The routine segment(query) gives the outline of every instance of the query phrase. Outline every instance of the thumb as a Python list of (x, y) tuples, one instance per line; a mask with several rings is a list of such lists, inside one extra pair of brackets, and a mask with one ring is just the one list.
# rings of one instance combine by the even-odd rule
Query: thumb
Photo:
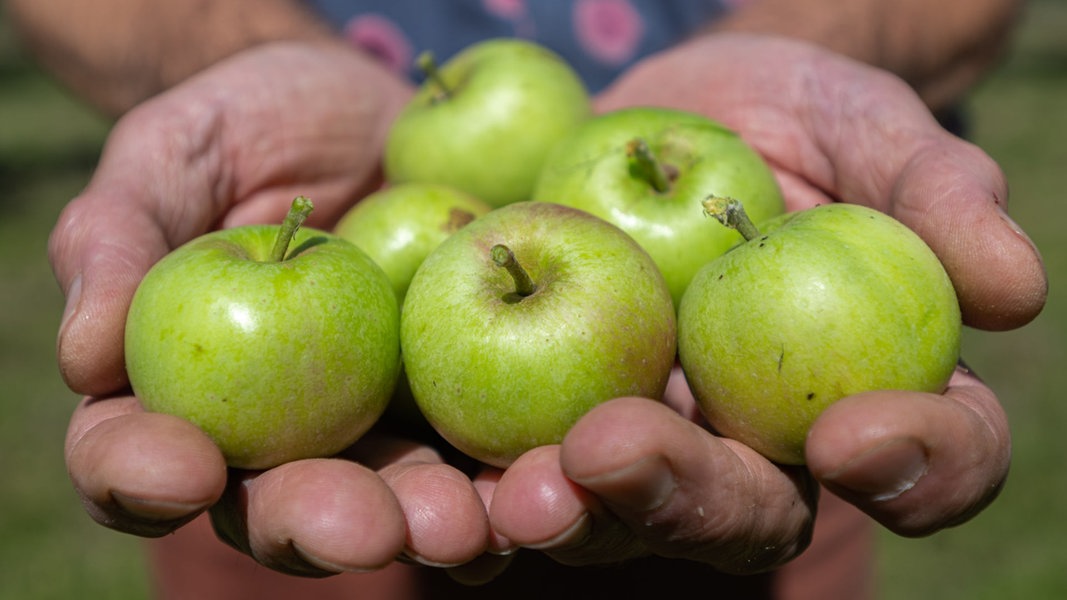
[(1043, 260), (1036, 246), (1006, 212), (1008, 190), (1003, 174), (993, 160), (975, 146), (951, 136), (945, 136), (942, 141), (919, 152), (905, 165), (891, 193), (890, 212), (922, 237), (940, 258), (952, 280), (959, 297), (965, 323), (976, 328), (994, 331), (1013, 329), (1027, 324), (1041, 312), (1047, 298), (1048, 282)]
[[(801, 111), (818, 148), (825, 153), (833, 168), (827, 187), (845, 200), (864, 203), (888, 212), (922, 237), (942, 261), (956, 289), (965, 324), (984, 330), (1008, 330), (1027, 324), (1041, 312), (1047, 296), (1047, 278), (1041, 256), (1030, 239), (1006, 214), (1008, 192), (1004, 174), (994, 160), (978, 147), (942, 129), (915, 93), (897, 78), (859, 64), (838, 60), (822, 63), (826, 84), (817, 89), (822, 99), (804, 103)], [(817, 181), (827, 174), (815, 172), (808, 175)], [(848, 115), (863, 115), (863, 119), (841, 119)]]
[[(209, 170), (210, 161), (196, 160), (198, 150), (210, 141), (169, 131), (168, 119), (143, 119), (139, 108), (117, 124), (109, 138), (95, 173), (87, 188), (64, 208), (49, 238), (49, 259), (67, 302), (58, 333), (57, 356), (61, 374), (69, 388), (80, 394), (98, 396), (113, 392), (127, 385), (123, 354), (125, 318), (134, 292), (147, 270), (173, 247), (208, 229), (218, 218), (220, 202), (210, 202), (212, 186), (217, 179)], [(178, 205), (165, 199), (186, 199)], [(202, 203), (187, 199), (206, 199)]]
[(78, 393), (93, 396), (108, 394), (124, 387), (127, 382), (124, 369), (123, 344), (125, 317), (136, 286), (147, 270), (166, 250), (166, 245), (153, 229), (122, 215), (123, 232), (107, 222), (117, 218), (115, 206), (93, 201), (85, 195), (75, 200), (64, 210), (50, 240), (50, 259), (66, 298), (66, 305), (57, 340), (57, 355), (61, 374), (69, 388)]

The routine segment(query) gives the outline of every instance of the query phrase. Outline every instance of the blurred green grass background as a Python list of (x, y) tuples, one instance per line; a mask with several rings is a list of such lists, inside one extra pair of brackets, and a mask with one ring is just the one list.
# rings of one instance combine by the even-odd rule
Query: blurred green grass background
[[(1067, 308), (1060, 290), (1067, 249), (1064, 239), (1067, 151), (1067, 4), (1061, 0), (1033, 0), (1011, 56), (977, 92), (968, 107), (974, 123), (971, 138), (1002, 164), (1012, 186), (1011, 213), (1041, 248), (1052, 283), (1047, 309), (1033, 324), (1008, 333), (965, 332), (965, 359), (999, 393), (1011, 418), (1014, 440), (1013, 472), (998, 502), (969, 523), (924, 539), (901, 539), (885, 532), (881, 537), (879, 574), (883, 599), (1067, 599), (1067, 418), (1065, 353)], [(84, 513), (66, 477), (61, 453), (66, 421), (77, 398), (63, 386), (54, 364), (54, 338), (63, 303), (45, 256), (48, 233), (60, 209), (88, 181), (109, 125), (73, 100), (26, 61), (0, 16), (0, 545), (0, 600), (80, 599), (148, 599), (146, 566), (138, 539), (99, 527)]]

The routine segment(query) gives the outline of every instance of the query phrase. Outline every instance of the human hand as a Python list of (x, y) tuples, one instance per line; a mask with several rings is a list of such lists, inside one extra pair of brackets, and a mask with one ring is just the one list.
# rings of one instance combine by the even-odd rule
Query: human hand
[(131, 111), (114, 126), (90, 185), (63, 210), (50, 240), (50, 261), (68, 301), (58, 338), (59, 369), (73, 391), (90, 395), (108, 394), (125, 386), (122, 341), (126, 310), (135, 288), (148, 268), (171, 249), (214, 227), (261, 222), (280, 222), (293, 198), (303, 193), (317, 202), (308, 225), (330, 224), (355, 200), (378, 183), (378, 161), (387, 125), (409, 93), (408, 86), (349, 49), (321, 44), (264, 45), (223, 62)]
[(600, 112), (635, 105), (667, 106), (705, 114), (734, 129), (766, 158), (775, 172), (791, 211), (833, 201), (865, 204), (886, 212), (908, 225), (928, 243), (943, 262), (959, 294), (965, 323), (978, 329), (1007, 330), (1026, 324), (1042, 310), (1047, 292), (1047, 280), (1039, 254), (1024, 232), (1006, 215), (1007, 185), (997, 164), (980, 149), (943, 130), (916, 95), (896, 77), (804, 43), (770, 37), (739, 34), (716, 34), (699, 39), (644, 60), (596, 99)]
[[(378, 162), (388, 124), (410, 94), (410, 86), (348, 48), (326, 44), (280, 43), (257, 47), (226, 60), (135, 109), (116, 124), (89, 186), (64, 210), (50, 240), (50, 259), (69, 304), (57, 340), (60, 369), (70, 388), (87, 396), (71, 416), (65, 454), (71, 479), (90, 515), (108, 527), (143, 536), (165, 535), (211, 507), (222, 537), (268, 566), (288, 572), (312, 575), (379, 568), (404, 552), (416, 561), (446, 565), (469, 562), (490, 544), (484, 503), (471, 479), (443, 461), (430, 447), (375, 434), (351, 449), (352, 456), (375, 457), (360, 464), (346, 458), (300, 461), (261, 473), (228, 473), (218, 449), (204, 434), (183, 419), (145, 412), (129, 391), (123, 364), (123, 329), (128, 305), (137, 285), (152, 264), (170, 250), (208, 229), (257, 222), (279, 222), (295, 196), (305, 194), (317, 203), (309, 225), (330, 226), (350, 204), (379, 184)], [(441, 512), (436, 519), (424, 507)]]
[[(535, 546), (570, 564), (603, 563), (649, 554), (693, 559), (730, 572), (753, 572), (784, 564), (804, 549), (811, 532), (818, 482), (901, 535), (922, 535), (968, 520), (995, 498), (1006, 476), (1011, 455), (1007, 419), (992, 390), (961, 366), (942, 395), (883, 391), (847, 397), (829, 408), (812, 427), (807, 444), (808, 470), (778, 467), (734, 441), (713, 436), (703, 424), (678, 372), (666, 406), (640, 399), (618, 399), (594, 409), (574, 426), (561, 445), (530, 452), (504, 473), (494, 493), (489, 516), (495, 531), (513, 544)], [(1040, 312), (1046, 298), (1047, 280), (1039, 254), (1028, 238), (1006, 215), (1007, 186), (997, 165), (977, 148), (942, 130), (913, 91), (895, 77), (808, 45), (770, 38), (721, 34), (696, 40), (641, 62), (597, 99), (601, 111), (637, 105), (667, 106), (703, 113), (733, 128), (769, 159), (792, 211), (832, 201), (862, 202), (895, 216), (922, 236), (942, 260), (957, 290), (967, 325), (997, 331), (1024, 325)]]

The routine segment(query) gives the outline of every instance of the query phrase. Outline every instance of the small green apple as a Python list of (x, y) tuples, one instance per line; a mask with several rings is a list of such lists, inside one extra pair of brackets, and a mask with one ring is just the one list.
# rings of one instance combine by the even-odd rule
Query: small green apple
[[(452, 187), (439, 184), (410, 182), (391, 185), (369, 195), (349, 210), (336, 225), (334, 233), (360, 247), (384, 270), (394, 288), (401, 306), (414, 273), (429, 253), (454, 232), (492, 209), (488, 204)], [(383, 417), (389, 423), (396, 423), (406, 431), (426, 431), (427, 425), (412, 398), (405, 370), (402, 363), (396, 389)]]
[(230, 466), (251, 469), (267, 468), (296, 459), (334, 455), (358, 439), (381, 416), (397, 380), (399, 368), (399, 311), (396, 297), (384, 272), (356, 246), (331, 234), (298, 226), (312, 209), (308, 200), (299, 197), (283, 226), (244, 226), (205, 234), (172, 251), (152, 267), (138, 287), (128, 313), (125, 335), (125, 358), (131, 386), (147, 410), (178, 415), (197, 425), (216, 442)]
[(553, 149), (545, 163), (532, 198), (577, 207), (612, 222), (630, 234), (647, 250), (665, 276), (676, 306), (693, 276), (706, 263), (742, 240), (736, 232), (725, 227), (709, 233), (700, 221), (700, 201), (710, 193), (743, 199), (752, 219), (758, 223), (784, 212), (784, 202), (774, 175), (761, 156), (732, 130), (699, 114), (657, 107), (637, 107), (605, 113), (585, 122)]
[(491, 210), (489, 205), (474, 197), (449, 186), (426, 183), (392, 184), (367, 196), (349, 210), (336, 225), (333, 233), (353, 243), (370, 256), (386, 273), (393, 285), (401, 304), (414, 273), (428, 254), (445, 239), (460, 228)]
[(469, 456), (491, 465), (506, 466), (530, 448), (559, 442), (572, 425), (593, 406), (616, 397), (633, 395), (661, 399), (676, 356), (676, 316), (665, 282), (647, 253), (619, 228), (585, 212), (551, 203), (521, 202), (496, 209), (447, 238), (420, 266), (409, 288), (401, 318), (401, 344), (410, 385), (419, 408), (440, 435)]
[(587, 89), (569, 64), (548, 49), (528, 41), (516, 39), (491, 39), (467, 47), (437, 70), (425, 54), (420, 63), (429, 76), (391, 126), (384, 155), (384, 173), (391, 182), (417, 181), (447, 184), (467, 192), (495, 207), (529, 198), (541, 166), (551, 147), (592, 113)]
[(781, 464), (804, 464), (805, 439), (812, 423), (827, 406), (845, 396), (875, 390), (943, 391), (957, 363), (960, 349), (961, 315), (953, 285), (936, 255), (915, 233), (885, 213), (853, 204), (829, 204), (785, 215), (764, 225), (762, 234), (745, 217), (739, 202), (712, 198), (705, 203), (709, 213), (743, 232), (747, 241), (704, 267), (693, 280), (679, 307), (679, 360), (695, 397), (709, 423), (722, 434), (740, 441)]

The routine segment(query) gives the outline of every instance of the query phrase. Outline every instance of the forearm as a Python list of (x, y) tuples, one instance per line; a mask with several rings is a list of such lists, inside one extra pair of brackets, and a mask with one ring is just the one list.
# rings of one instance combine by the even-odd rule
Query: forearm
[(914, 87), (933, 110), (937, 111), (955, 102), (988, 71), (1004, 50), (1023, 4), (1023, 0), (854, 0), (847, 2), (820, 0), (752, 0), (713, 26), (713, 30), (740, 31), (781, 34), (810, 41), (859, 60), (894, 72)]
[(27, 47), (43, 67), (85, 100), (109, 115), (119, 115), (141, 101), (181, 81), (190, 75), (236, 52), (260, 43), (276, 40), (332, 40), (336, 35), (295, 0), (249, 0), (156, 2), (149, 0), (107, 0), (103, 2), (48, 0), (6, 0), (8, 14)]

